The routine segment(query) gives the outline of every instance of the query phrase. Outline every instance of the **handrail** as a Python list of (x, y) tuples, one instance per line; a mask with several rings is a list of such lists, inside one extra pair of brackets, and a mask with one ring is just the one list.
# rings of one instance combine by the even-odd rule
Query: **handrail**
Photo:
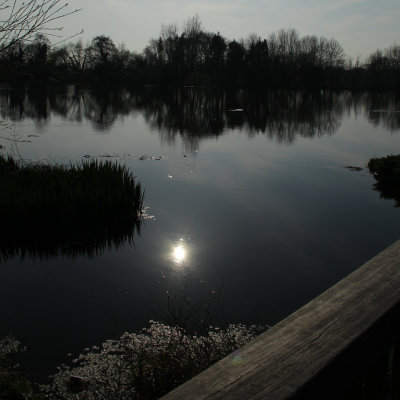
[(208, 400), (227, 399), (231, 400), (262, 399), (285, 400), (291, 398), (358, 339), (400, 301), (400, 239), (355, 271), (273, 327), (234, 353), (228, 356), (163, 397), (162, 400)]

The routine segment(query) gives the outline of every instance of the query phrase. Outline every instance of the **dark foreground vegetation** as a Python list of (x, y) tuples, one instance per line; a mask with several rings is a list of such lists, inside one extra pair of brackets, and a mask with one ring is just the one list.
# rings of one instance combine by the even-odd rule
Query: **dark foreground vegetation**
[(144, 50), (139, 53), (130, 51), (122, 45), (116, 45), (109, 36), (97, 36), (89, 43), (78, 41), (52, 47), (46, 36), (40, 33), (28, 41), (20, 40), (13, 43), (3, 43), (0, 47), (0, 74), (6, 82), (36, 81), (136, 85), (210, 85), (222, 87), (290, 88), (385, 89), (400, 90), (400, 46), (395, 44), (383, 50), (378, 50), (364, 60), (353, 60), (346, 56), (341, 46), (336, 40), (312, 35), (300, 36), (295, 29), (283, 29), (264, 38), (251, 34), (246, 39), (228, 40), (220, 34), (204, 30), (200, 19), (196, 16), (188, 19), (181, 30), (174, 24), (163, 26), (159, 36), (151, 40)]
[[(10, 337), (0, 340), (0, 400), (39, 399), (47, 398), (65, 400), (99, 400), (108, 399), (113, 400), (156, 399), (197, 374), (225, 356), (231, 353), (261, 333), (262, 328), (254, 326), (230, 325), (225, 329), (212, 329), (204, 336), (189, 334), (182, 329), (151, 321), (150, 326), (139, 333), (125, 333), (119, 339), (106, 341), (100, 347), (96, 346), (77, 357), (70, 366), (62, 365), (54, 376), (50, 377), (50, 383), (45, 385), (33, 385), (16, 370), (9, 356), (17, 351), (19, 343)], [(233, 363), (241, 361), (239, 352), (233, 359)]]
[[(41, 249), (44, 245), (48, 252), (53, 244), (55, 252), (60, 242), (68, 241), (69, 245), (64, 252), (79, 252), (79, 246), (86, 249), (88, 241), (100, 248), (112, 242), (116, 244), (127, 236), (133, 235), (133, 231), (138, 228), (138, 219), (142, 210), (143, 190), (133, 175), (126, 167), (110, 162), (85, 161), (78, 165), (48, 165), (41, 163), (31, 163), (26, 165), (9, 156), (0, 155), (0, 207), (2, 211), (2, 229), (0, 235), (2, 241), (0, 254), (4, 259), (15, 254), (23, 243), (26, 252), (40, 255)], [(101, 233), (114, 229), (118, 233), (110, 239), (110, 236)], [(89, 235), (94, 232), (100, 232), (100, 235)], [(79, 236), (75, 246), (74, 240)]]
[(375, 190), (379, 191), (382, 198), (387, 199), (394, 199), (396, 202), (396, 207), (400, 207), (400, 155), (391, 155), (381, 158), (373, 158), (369, 161), (368, 166), (371, 173), (373, 173), (377, 182), (374, 186)]
[(20, 343), (11, 337), (6, 337), (4, 338), (0, 338), (0, 399), (3, 400), (27, 400), (25, 399), (37, 400), (44, 397), (34, 394), (34, 390), (30, 381), (27, 379), (18, 371), (16, 363), (12, 358), (13, 356), (18, 350)]

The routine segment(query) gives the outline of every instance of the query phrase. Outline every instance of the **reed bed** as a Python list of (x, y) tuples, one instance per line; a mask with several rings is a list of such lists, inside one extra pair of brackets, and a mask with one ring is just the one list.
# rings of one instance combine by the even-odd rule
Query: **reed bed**
[(24, 239), (34, 238), (43, 234), (50, 237), (57, 235), (73, 234), (91, 231), (136, 225), (141, 213), (143, 201), (143, 191), (140, 183), (136, 182), (133, 174), (127, 167), (110, 161), (100, 162), (96, 160), (84, 161), (74, 165), (50, 165), (42, 163), (33, 163), (26, 165), (9, 156), (0, 155), (0, 208), (2, 212), (2, 228), (0, 236), (4, 237)]

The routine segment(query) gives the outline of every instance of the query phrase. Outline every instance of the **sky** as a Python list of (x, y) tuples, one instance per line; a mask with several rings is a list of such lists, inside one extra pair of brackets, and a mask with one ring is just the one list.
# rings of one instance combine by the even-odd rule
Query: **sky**
[(187, 19), (197, 14), (201, 21), (204, 30), (220, 34), (230, 40), (245, 38), (251, 33), (255, 33), (262, 38), (267, 38), (270, 33), (278, 31), (283, 28), (295, 28), (301, 36), (312, 34), (336, 39), (342, 46), (346, 55), (354, 58), (359, 55), (363, 59), (378, 48), (382, 49), (390, 46), (394, 43), (400, 44), (400, 0), (201, 0), (87, 0), (70, 0), (69, 9), (82, 8), (80, 12), (63, 20), (64, 36), (84, 29), (82, 36), (84, 42), (89, 41), (97, 35), (105, 35), (111, 37), (115, 44), (124, 43), (128, 50), (141, 52), (151, 39), (158, 37), (162, 25), (175, 23), (180, 30)]

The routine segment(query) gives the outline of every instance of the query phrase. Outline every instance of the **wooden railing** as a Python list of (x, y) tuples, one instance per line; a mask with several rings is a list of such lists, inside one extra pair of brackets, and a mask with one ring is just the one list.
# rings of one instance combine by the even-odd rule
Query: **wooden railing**
[(338, 283), (239, 350), (220, 361), (163, 397), (162, 400), (196, 400), (205, 399), (209, 400), (224, 399), (235, 400), (258, 399), (285, 400), (291, 398), (299, 393), (324, 370), (330, 366), (367, 332), (371, 330), (400, 300), (400, 239)]

